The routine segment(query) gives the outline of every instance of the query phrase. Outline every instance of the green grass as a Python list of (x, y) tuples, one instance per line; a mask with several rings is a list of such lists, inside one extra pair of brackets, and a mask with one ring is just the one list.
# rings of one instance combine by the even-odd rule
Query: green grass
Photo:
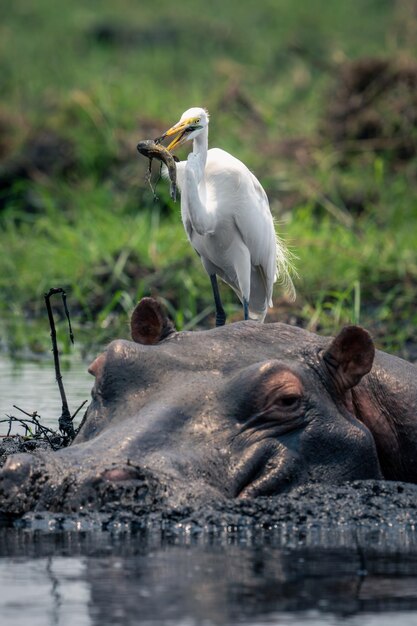
[[(396, 165), (389, 154), (366, 152), (345, 164), (336, 146), (317, 140), (341, 61), (366, 56), (416, 55), (417, 47), (406, 6), (381, 0), (353, 0), (341, 4), (316, 0), (306, 3), (278, 0), (203, 3), (199, 0), (176, 3), (97, 0), (59, 4), (46, 0), (33, 3), (17, 0), (0, 11), (0, 171), (24, 153), (28, 142), (42, 130), (71, 144), (71, 165), (55, 172), (32, 173), (29, 180), (15, 180), (11, 189), (0, 190), (0, 329), (3, 345), (14, 351), (23, 349), (42, 350), (50, 348), (42, 294), (52, 286), (66, 287), (75, 327), (83, 344), (100, 343), (119, 334), (128, 335), (128, 315), (138, 297), (152, 293), (164, 299), (179, 328), (213, 324), (210, 286), (199, 261), (187, 242), (180, 219), (179, 204), (170, 202), (166, 182), (158, 183), (158, 204), (144, 181), (147, 164), (136, 155), (136, 140), (167, 129), (189, 105), (204, 105), (211, 111), (210, 143), (228, 149), (248, 164), (265, 185), (281, 233), (296, 254), (298, 302), (291, 308), (286, 304), (272, 314), (277, 319), (293, 318), (310, 329), (333, 334), (343, 323), (358, 322), (371, 329), (381, 347), (407, 354), (407, 346), (416, 342), (417, 250), (416, 163)], [(309, 160), (303, 164), (276, 151), (280, 140), (290, 137), (303, 137), (312, 142)], [(240, 317), (240, 308), (229, 288), (221, 289), (231, 319)], [(346, 198), (361, 196), (360, 212), (346, 205)], [(113, 41), (103, 40), (103, 26), (115, 28)], [(62, 324), (63, 347), (68, 348)]]

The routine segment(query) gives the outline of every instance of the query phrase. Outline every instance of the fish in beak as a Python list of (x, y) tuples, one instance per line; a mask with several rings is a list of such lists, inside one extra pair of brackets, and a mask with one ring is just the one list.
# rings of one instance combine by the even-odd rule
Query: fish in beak
[(188, 118), (188, 119), (180, 121), (169, 129), (160, 137), (155, 140), (156, 143), (160, 143), (167, 137), (176, 136), (167, 147), (167, 150), (170, 151), (182, 145), (189, 139), (191, 139), (190, 134), (194, 131), (201, 129), (202, 127), (195, 118)]

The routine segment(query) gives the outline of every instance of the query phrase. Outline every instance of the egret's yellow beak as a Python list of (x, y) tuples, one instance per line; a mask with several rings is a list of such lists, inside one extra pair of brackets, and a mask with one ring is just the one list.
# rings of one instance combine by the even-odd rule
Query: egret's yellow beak
[(186, 142), (188, 138), (188, 134), (200, 127), (196, 124), (196, 120), (193, 118), (189, 118), (180, 122), (179, 122), (166, 131), (158, 141), (161, 141), (167, 137), (177, 135), (166, 148), (170, 151)]

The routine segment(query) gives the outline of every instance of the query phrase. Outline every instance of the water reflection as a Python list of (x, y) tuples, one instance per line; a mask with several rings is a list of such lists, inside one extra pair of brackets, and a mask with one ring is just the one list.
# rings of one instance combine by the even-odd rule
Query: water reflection
[[(4, 357), (0, 357), (0, 420), (11, 414), (17, 417), (24, 417), (12, 405), (16, 405), (30, 413), (36, 411), (42, 418), (42, 423), (51, 428), (56, 429), (62, 406), (61, 400), (56, 382), (52, 356), (48, 359), (37, 361), (13, 361)], [(64, 385), (70, 409), (73, 414), (84, 400), (89, 401), (93, 380), (87, 371), (88, 364), (75, 356), (68, 360), (62, 359), (61, 366)], [(0, 434), (7, 434), (8, 427), (6, 423), (0, 423)], [(23, 433), (22, 429), (18, 426), (13, 426), (12, 433)], [(82, 410), (79, 417), (83, 415)]]
[(417, 623), (417, 553), (415, 536), (407, 540), (407, 551), (400, 551), (402, 540), (396, 542), (385, 536), (385, 545), (371, 537), (357, 549), (308, 545), (290, 546), (284, 535), (221, 538), (202, 536), (197, 539), (176, 537), (165, 538), (153, 533), (115, 534), (105, 532), (40, 534), (21, 530), (1, 529), (0, 535), (0, 613), (7, 626), (67, 624), (103, 626), (143, 624), (255, 624), (337, 624), (369, 626), (395, 623), (400, 626)]

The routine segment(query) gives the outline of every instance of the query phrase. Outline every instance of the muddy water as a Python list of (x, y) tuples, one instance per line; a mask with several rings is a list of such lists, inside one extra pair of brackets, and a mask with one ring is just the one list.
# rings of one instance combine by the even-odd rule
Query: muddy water
[[(38, 530), (19, 528), (0, 528), (0, 624), (6, 626), (127, 626), (139, 624), (179, 626), (249, 624), (256, 626), (271, 624), (294, 626), (392, 626), (417, 625), (417, 534), (414, 527), (388, 527), (365, 531), (355, 528), (316, 529), (301, 536), (297, 528), (277, 528), (270, 530), (213, 533), (179, 528), (135, 532), (128, 529), (47, 531), (43, 520)], [(0, 358), (0, 413), (15, 413), (13, 403), (30, 412), (36, 410), (50, 427), (55, 427), (61, 404), (51, 363), (28, 362), (14, 363)], [(89, 397), (92, 381), (82, 361), (74, 360), (62, 369), (71, 411)]]

